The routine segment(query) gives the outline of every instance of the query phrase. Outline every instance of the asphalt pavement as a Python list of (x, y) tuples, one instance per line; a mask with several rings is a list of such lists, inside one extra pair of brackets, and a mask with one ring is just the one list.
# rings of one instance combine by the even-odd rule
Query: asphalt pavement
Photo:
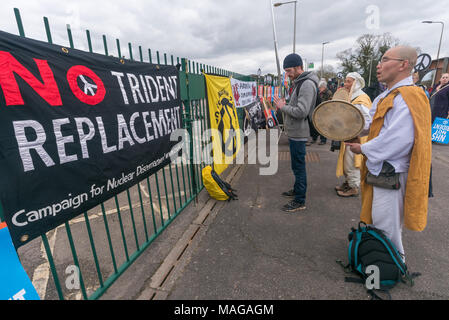
[[(366, 300), (370, 298), (362, 284), (344, 282), (346, 273), (336, 261), (347, 262), (348, 233), (352, 227), (356, 227), (359, 221), (360, 197), (342, 198), (337, 196), (334, 187), (343, 181), (336, 178), (335, 171), (338, 153), (329, 151), (331, 144), (307, 146), (307, 173), (308, 185), (306, 205), (308, 209), (292, 214), (285, 213), (279, 209), (290, 200), (281, 196), (282, 192), (291, 189), (294, 179), (290, 167), (287, 138), (283, 135), (279, 142), (279, 166), (277, 174), (272, 176), (259, 176), (259, 165), (240, 165), (232, 181), (233, 187), (238, 190), (239, 201), (221, 202), (213, 206), (214, 213), (207, 218), (207, 223), (199, 223), (198, 236), (192, 237), (185, 257), (177, 262), (165, 284), (155, 289), (148, 281), (147, 287), (140, 292), (139, 299), (212, 300), (299, 300), (320, 299), (343, 300)], [(449, 191), (449, 146), (433, 144), (433, 184), (435, 197), (429, 200), (428, 227), (422, 232), (415, 232), (404, 229), (403, 235), (407, 264), (411, 272), (421, 272), (413, 288), (401, 283), (390, 291), (394, 300), (407, 299), (449, 299), (449, 213), (447, 202)], [(211, 200), (203, 195), (204, 203)]]

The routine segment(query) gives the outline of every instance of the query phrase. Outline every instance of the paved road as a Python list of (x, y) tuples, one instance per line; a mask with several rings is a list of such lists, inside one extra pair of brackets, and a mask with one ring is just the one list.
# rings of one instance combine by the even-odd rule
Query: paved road
[[(258, 165), (247, 165), (236, 186), (240, 200), (228, 203), (224, 206), (211, 224), (182, 272), (178, 277), (168, 295), (168, 299), (337, 299), (369, 299), (362, 285), (344, 282), (345, 273), (335, 260), (347, 261), (347, 235), (351, 227), (357, 225), (361, 198), (339, 198), (333, 188), (338, 182), (335, 176), (336, 153), (329, 152), (329, 144), (324, 146), (313, 145), (309, 149), (307, 210), (298, 214), (286, 214), (278, 209), (286, 202), (279, 194), (291, 187), (293, 180), (288, 161), (281, 161), (278, 174), (270, 177), (258, 176)], [(428, 228), (421, 233), (404, 230), (404, 243), (409, 270), (423, 273), (413, 288), (403, 284), (396, 286), (391, 292), (393, 299), (449, 299), (449, 219), (447, 205), (449, 185), (449, 146), (434, 145), (433, 180), (435, 197), (430, 199)], [(282, 137), (279, 148), (280, 153), (288, 150), (286, 139)]]
[[(186, 179), (182, 180), (182, 173), (187, 178), (186, 169), (179, 164), (178, 171), (173, 164), (170, 172), (170, 168), (166, 166), (164, 176), (160, 171), (157, 177), (158, 185), (155, 174), (149, 178), (149, 184), (145, 179), (137, 186), (132, 187), (129, 192), (123, 192), (117, 196), (117, 201), (113, 198), (104, 203), (104, 212), (99, 205), (88, 212), (89, 222), (99, 267), (97, 271), (84, 213), (70, 221), (70, 231), (73, 237), (77, 258), (81, 267), (82, 280), (85, 285), (88, 297), (100, 286), (99, 273), (103, 282), (118, 269), (136, 252), (137, 248), (143, 245), (162, 225), (162, 221), (166, 222), (175, 211), (175, 205), (179, 208), (181, 202), (185, 203), (190, 196), (190, 190), (187, 184), (184, 190)], [(17, 250), (21, 261), (40, 297), (47, 300), (58, 299), (58, 296), (44, 246), (41, 238), (37, 238)], [(66, 285), (66, 281), (73, 273), (74, 260), (68, 239), (66, 225), (62, 225), (47, 233), (47, 237), (65, 299), (81, 299), (82, 295), (80, 290), (73, 289)], [(148, 274), (152, 274), (161, 262), (155, 261), (155, 265), (151, 268), (146, 270)], [(180, 178), (180, 189), (176, 188), (178, 183), (176, 177), (177, 171)], [(110, 232), (111, 249), (106, 231), (106, 226)], [(170, 241), (166, 241), (165, 246), (174, 245)], [(119, 298), (127, 297), (118, 295), (114, 297)], [(172, 180), (175, 200), (172, 192)], [(142, 214), (141, 198), (144, 210)], [(178, 235), (183, 232), (179, 229)], [(160, 198), (157, 196), (159, 190)]]
[[(344, 282), (345, 273), (335, 260), (347, 260), (347, 235), (351, 227), (357, 225), (361, 198), (338, 198), (333, 188), (339, 181), (335, 177), (335, 166), (338, 154), (329, 151), (330, 145), (309, 147), (307, 156), (308, 186), (307, 211), (292, 215), (283, 213), (279, 208), (289, 200), (281, 198), (280, 193), (290, 188), (293, 182), (286, 139), (282, 136), (279, 146), (279, 168), (276, 176), (259, 176), (259, 165), (240, 166), (232, 184), (238, 191), (239, 201), (214, 204), (204, 190), (196, 203), (192, 203), (151, 245), (105, 294), (103, 299), (283, 299), (369, 299), (361, 285)], [(446, 203), (449, 192), (449, 146), (433, 145), (433, 178), (435, 198), (429, 200), (429, 225), (422, 234), (404, 230), (404, 242), (409, 269), (423, 273), (413, 288), (400, 284), (392, 292), (393, 299), (449, 299), (449, 214)], [(37, 239), (19, 250), (20, 257), (30, 277), (46, 299), (58, 299), (40, 239)], [(80, 290), (68, 290), (64, 284), (67, 275), (64, 270), (74, 262), (63, 226), (47, 234), (66, 298), (81, 299)], [(84, 221), (71, 224), (87, 290), (90, 295), (99, 284)], [(104, 229), (104, 221), (93, 212), (89, 214), (98, 256), (103, 276), (107, 276), (114, 271)], [(106, 207), (118, 266), (125, 260), (124, 249), (115, 205), (107, 203)], [(133, 252), (136, 245), (126, 193), (119, 197), (129, 252)], [(141, 213), (138, 207), (133, 210), (139, 242), (145, 237), (142, 227)], [(162, 199), (161, 204), (155, 199), (156, 210), (166, 219), (166, 199)], [(138, 197), (137, 189), (131, 189), (132, 204)], [(205, 208), (209, 208), (211, 213), (198, 220)], [(168, 259), (176, 252), (178, 259)], [(152, 221), (146, 222), (151, 232)], [(148, 202), (148, 197), (143, 193), (143, 200)], [(156, 214), (158, 224), (160, 214)]]

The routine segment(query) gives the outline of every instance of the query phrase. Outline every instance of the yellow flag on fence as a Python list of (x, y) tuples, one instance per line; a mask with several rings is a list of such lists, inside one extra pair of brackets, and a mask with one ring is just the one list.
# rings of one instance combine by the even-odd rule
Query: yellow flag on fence
[(210, 124), (212, 131), (212, 141), (214, 169), (220, 175), (233, 160), (239, 151), (241, 144), (241, 137), (237, 113), (234, 102), (230, 79), (226, 77), (210, 75), (205, 74), (208, 100)]

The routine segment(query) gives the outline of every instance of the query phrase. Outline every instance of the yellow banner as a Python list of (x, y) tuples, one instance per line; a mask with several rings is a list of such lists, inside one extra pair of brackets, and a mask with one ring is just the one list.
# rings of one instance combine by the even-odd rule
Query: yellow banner
[(234, 102), (230, 79), (226, 77), (210, 75), (205, 74), (208, 100), (210, 124), (212, 131), (213, 160), (214, 164), (214, 170), (220, 175), (233, 160), (239, 151), (241, 144), (241, 137), (237, 113)]

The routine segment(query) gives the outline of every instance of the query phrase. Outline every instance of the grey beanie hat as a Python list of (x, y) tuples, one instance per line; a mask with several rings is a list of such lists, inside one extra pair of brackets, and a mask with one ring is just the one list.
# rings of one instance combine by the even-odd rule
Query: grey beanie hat
[(284, 69), (289, 68), (300, 66), (302, 67), (303, 66), (303, 62), (301, 57), (297, 54), (296, 53), (292, 53), (285, 57), (283, 64), (283, 67)]

